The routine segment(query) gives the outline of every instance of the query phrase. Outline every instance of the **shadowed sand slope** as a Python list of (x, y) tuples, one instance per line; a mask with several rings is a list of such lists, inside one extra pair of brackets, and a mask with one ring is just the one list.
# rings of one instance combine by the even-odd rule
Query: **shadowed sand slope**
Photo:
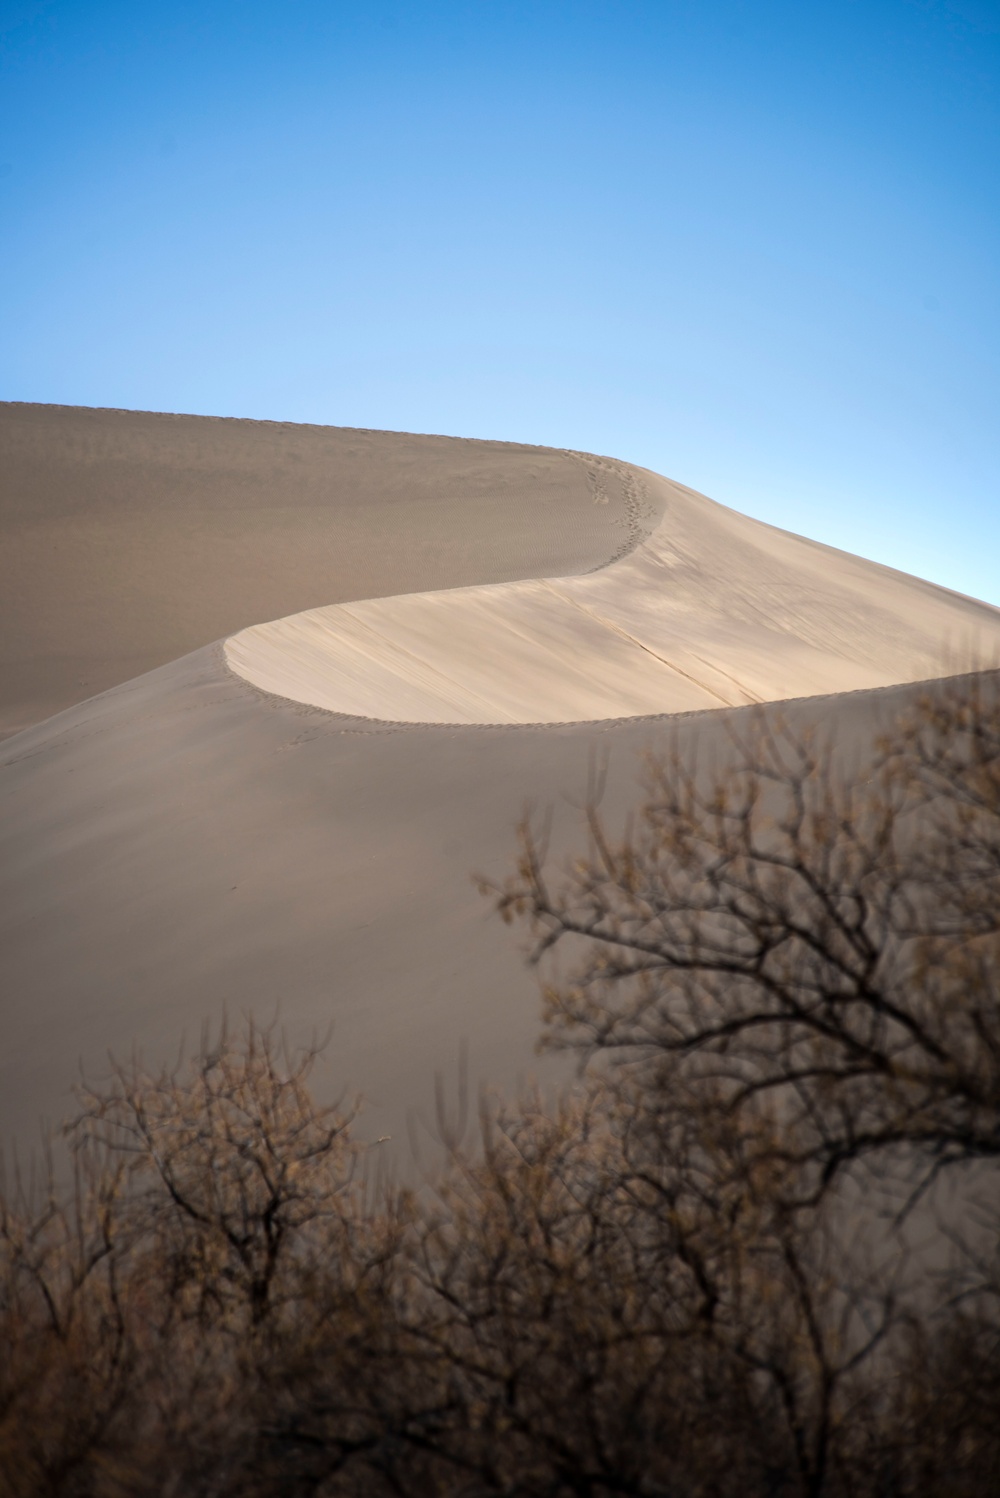
[[(251, 1010), (264, 1020), (277, 1013), (296, 1040), (333, 1025), (332, 1059), (321, 1083), (328, 1096), (349, 1083), (365, 1092), (365, 1132), (392, 1135), (407, 1158), (406, 1119), (413, 1109), (432, 1117), (435, 1072), (453, 1080), (460, 1042), (468, 1041), (470, 1078), (507, 1086), (541, 1068), (533, 1053), (541, 1015), (533, 976), (524, 967), (517, 938), (494, 917), (469, 880), (471, 870), (502, 877), (513, 866), (515, 822), (526, 802), (557, 807), (556, 835), (579, 845), (579, 817), (568, 801), (583, 796), (594, 757), (611, 756), (604, 806), (613, 823), (634, 799), (637, 752), (695, 734), (707, 760), (726, 743), (726, 713), (548, 728), (388, 727), (262, 697), (228, 672), (215, 646), (114, 689), (8, 741), (0, 752), (0, 976), (5, 997), (0, 1069), (0, 1135), (34, 1139), (39, 1116), (62, 1117), (80, 1058), (90, 1075), (101, 1075), (109, 1048), (125, 1056), (137, 1041), (152, 1059), (171, 1057), (183, 1036), (194, 1042), (204, 1021)], [(903, 687), (787, 705), (791, 720), (835, 722), (846, 751), (861, 746), (915, 689)]]
[(7, 403), (0, 410), (0, 738), (119, 683), (260, 620), (347, 600), (590, 570), (623, 552), (656, 523), (653, 510), (640, 514), (624, 465), (554, 450), (503, 443), (267, 422)]
[(525, 581), (326, 607), (249, 628), (225, 642), (231, 669), (267, 691), (326, 708), (397, 721), (476, 723), (575, 721), (736, 705), (927, 679), (966, 666), (1000, 661), (1000, 609), (754, 521), (650, 472), (634, 471), (636, 489), (664, 518), (648, 540), (606, 569), (583, 577)]

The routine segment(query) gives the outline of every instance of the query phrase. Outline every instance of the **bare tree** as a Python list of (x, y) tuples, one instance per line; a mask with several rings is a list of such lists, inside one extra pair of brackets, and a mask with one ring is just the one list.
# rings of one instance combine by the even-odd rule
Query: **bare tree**
[(123, 1237), (120, 1216), (125, 1173), (122, 1162), (109, 1159), (80, 1162), (68, 1191), (57, 1190), (51, 1152), (46, 1148), (41, 1169), (26, 1179), (16, 1167), (0, 1189), (0, 1444), (0, 1489), (11, 1498), (66, 1490), (99, 1450), (114, 1443), (113, 1428), (127, 1397), (135, 1364), (128, 1325), (130, 1289), (119, 1272)]
[[(918, 1373), (914, 1347), (966, 1348), (983, 1384), (993, 1387), (998, 1364), (997, 1217), (977, 1223), (966, 1199), (947, 1220), (925, 1212), (919, 1234), (905, 1234), (906, 1216), (939, 1176), (979, 1165), (974, 1187), (995, 1201), (1000, 1135), (1000, 676), (982, 674), (929, 688), (864, 760), (852, 765), (832, 735), (793, 733), (773, 708), (731, 727), (726, 752), (708, 763), (689, 739), (645, 760), (644, 801), (618, 837), (608, 833), (596, 793), (586, 807), (587, 850), (550, 871), (546, 824), (522, 823), (518, 870), (500, 887), (481, 881), (504, 917), (530, 924), (533, 961), (544, 966), (544, 1045), (577, 1051), (611, 1111), (622, 1150), (617, 1180), (642, 1199), (645, 1228), (669, 1231), (671, 1265), (689, 1268), (714, 1352), (751, 1370), (752, 1429), (784, 1430), (791, 1449), (771, 1468), (808, 1495), (856, 1485), (872, 1470), (872, 1450), (901, 1442), (888, 1491), (909, 1491), (915, 1462), (979, 1475), (996, 1450), (978, 1417), (965, 1454), (939, 1423), (919, 1434), (898, 1395), (903, 1365), (910, 1396), (937, 1384)], [(569, 971), (551, 971), (550, 953), (567, 947)], [(863, 1456), (865, 1418), (879, 1431)]]
[(730, 755), (712, 774), (697, 763), (697, 747), (647, 759), (644, 800), (634, 827), (612, 839), (594, 802), (587, 809), (590, 849), (553, 880), (536, 830), (523, 824), (518, 873), (494, 893), (504, 918), (525, 917), (534, 931), (534, 961), (565, 941), (574, 942), (575, 964), (568, 979), (545, 986), (545, 1044), (642, 1068), (647, 1098), (660, 1097), (666, 1107), (709, 1083), (733, 1114), (750, 1114), (770, 1099), (783, 1121), (773, 1147), (803, 1167), (799, 1183), (812, 1199), (848, 1160), (904, 1145), (918, 1148), (931, 1173), (946, 1164), (1000, 1153), (1000, 677), (979, 675), (931, 691), (883, 743), (875, 766), (853, 777), (833, 738), (792, 734), (774, 711), (760, 710), (746, 732), (732, 730)]
[(159, 1251), (168, 1253), (179, 1290), (193, 1289), (199, 1314), (209, 1318), (235, 1309), (257, 1325), (273, 1310), (276, 1292), (284, 1293), (283, 1271), (304, 1272), (307, 1252), (319, 1242), (327, 1252), (332, 1230), (350, 1215), (341, 1202), (354, 1181), (357, 1152), (349, 1137), (349, 1119), (335, 1107), (317, 1108), (307, 1084), (323, 1046), (314, 1044), (295, 1055), (250, 1020), (240, 1043), (235, 1045), (224, 1027), (216, 1042), (206, 1038), (199, 1053), (186, 1066), (151, 1074), (137, 1058), (129, 1068), (115, 1062), (111, 1086), (103, 1090), (81, 1089), (82, 1110), (68, 1132), (77, 1152), (110, 1152), (128, 1164), (129, 1203)]
[(319, 1047), (290, 1052), (268, 1028), (221, 1034), (173, 1070), (116, 1065), (107, 1086), (85, 1088), (68, 1134), (76, 1171), (70, 1190), (58, 1190), (51, 1169), (0, 1183), (0, 1498), (425, 1498), (974, 1498), (995, 1488), (1000, 1460), (1000, 1233), (994, 1208), (1000, 1091), (1000, 689), (995, 675), (935, 686), (852, 772), (833, 740), (795, 734), (763, 711), (714, 766), (675, 749), (647, 763), (645, 804), (617, 839), (590, 805), (588, 852), (551, 875), (542, 836), (525, 826), (519, 871), (492, 894), (504, 916), (530, 921), (537, 961), (565, 945), (575, 954), (567, 978), (547, 973), (545, 1043), (579, 1051), (582, 1075), (560, 1097), (484, 1103), (477, 1146), (442, 1123), (446, 1165), (418, 1189), (372, 1188), (345, 1109), (318, 1106), (309, 1089)]

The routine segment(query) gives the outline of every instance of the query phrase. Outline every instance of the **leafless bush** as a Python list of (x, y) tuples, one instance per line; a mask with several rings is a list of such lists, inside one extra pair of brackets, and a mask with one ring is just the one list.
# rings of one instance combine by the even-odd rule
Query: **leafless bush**
[(347, 1111), (316, 1106), (308, 1087), (318, 1048), (290, 1054), (268, 1029), (222, 1035), (174, 1071), (117, 1066), (107, 1087), (86, 1089), (68, 1135), (76, 1168), (71, 1191), (13, 1174), (0, 1196), (0, 1495), (96, 1498), (311, 1495), (321, 1498), (614, 1498), (919, 1498), (992, 1492), (1000, 1463), (1000, 1236), (994, 1207), (1000, 1090), (1000, 698), (995, 677), (938, 687), (884, 739), (870, 768), (849, 777), (834, 743), (794, 736), (764, 713), (716, 770), (678, 752), (648, 763), (645, 806), (617, 841), (589, 807), (590, 851), (551, 877), (538, 836), (525, 826), (518, 873), (492, 895), (505, 915), (530, 921), (538, 960), (562, 943), (576, 948), (569, 978), (547, 982), (545, 1043), (581, 1052), (581, 1078), (553, 1104), (534, 1096), (483, 1108), (480, 1144), (467, 1150), (443, 1128), (448, 1163), (421, 1191), (371, 1189)]
[(69, 1131), (76, 1150), (125, 1163), (130, 1211), (170, 1265), (173, 1278), (171, 1303), (207, 1322), (246, 1318), (256, 1326), (274, 1311), (276, 1299), (296, 1294), (296, 1283), (318, 1251), (328, 1255), (332, 1238), (351, 1214), (342, 1201), (352, 1185), (356, 1158), (346, 1119), (336, 1108), (316, 1108), (307, 1081), (319, 1052), (315, 1046), (294, 1057), (276, 1045), (272, 1033), (248, 1023), (242, 1044), (235, 1048), (225, 1030), (215, 1043), (206, 1043), (185, 1069), (149, 1074), (137, 1060), (129, 1069), (116, 1064), (110, 1088), (81, 1090), (82, 1110)]
[(813, 1199), (849, 1160), (905, 1145), (917, 1147), (930, 1168), (1000, 1153), (1000, 712), (996, 676), (966, 679), (929, 694), (882, 744), (879, 761), (860, 776), (850, 777), (832, 739), (793, 735), (773, 713), (762, 710), (745, 735), (732, 734), (732, 754), (713, 775), (698, 764), (696, 748), (649, 759), (638, 825), (612, 841), (594, 803), (587, 812), (591, 848), (553, 884), (537, 834), (525, 823), (518, 874), (497, 892), (501, 914), (531, 921), (537, 961), (560, 942), (577, 943), (571, 978), (545, 986), (546, 1044), (643, 1068), (647, 1098), (660, 1097), (667, 1111), (708, 1085), (732, 1114), (750, 1117), (773, 1105), (782, 1119), (773, 1150), (800, 1168), (797, 1179)]

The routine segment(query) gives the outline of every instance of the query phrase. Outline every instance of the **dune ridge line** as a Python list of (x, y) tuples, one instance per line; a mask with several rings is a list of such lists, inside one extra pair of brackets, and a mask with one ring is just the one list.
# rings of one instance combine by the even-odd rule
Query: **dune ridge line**
[[(458, 725), (576, 723), (730, 707), (921, 681), (1000, 661), (1000, 609), (748, 518), (664, 477), (609, 459), (573, 453), (585, 466), (598, 503), (603, 477), (615, 475), (629, 520), (629, 537), (607, 563), (576, 576), (530, 579), (333, 604), (249, 627), (224, 640), (225, 659), (233, 673), (272, 695), (343, 714), (392, 722)], [(642, 524), (658, 512), (663, 516), (650, 534)]]

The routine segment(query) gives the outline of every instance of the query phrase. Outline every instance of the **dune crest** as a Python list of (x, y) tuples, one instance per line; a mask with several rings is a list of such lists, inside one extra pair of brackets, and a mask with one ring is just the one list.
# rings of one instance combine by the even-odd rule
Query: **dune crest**
[(882, 566), (754, 521), (647, 470), (626, 470), (637, 505), (664, 515), (657, 530), (621, 559), (585, 576), (525, 580), (359, 601), (318, 608), (244, 629), (224, 642), (227, 663), (238, 676), (275, 696), (345, 714), (398, 722), (475, 725), (584, 722), (732, 706), (920, 681), (1000, 660), (1000, 610)]
[[(796, 695), (784, 713), (793, 731), (830, 730), (851, 762), (869, 763), (877, 736), (926, 689), (894, 684), (960, 670), (1000, 653), (1000, 611), (747, 519), (669, 481), (608, 459), (512, 444), (222, 419), (0, 404), (0, 738), (0, 984), (6, 997), (0, 1071), (0, 1136), (33, 1145), (39, 1117), (55, 1123), (71, 1108), (70, 1087), (138, 1045), (157, 1066), (225, 1013), (280, 1020), (293, 1038), (335, 1029), (327, 1096), (359, 1088), (368, 1138), (393, 1135), (397, 1162), (406, 1161), (413, 1118), (435, 1119), (437, 1074), (453, 1080), (458, 1054), (467, 1055), (469, 1084), (514, 1090), (525, 1077), (560, 1078), (566, 1058), (535, 1055), (539, 1016), (535, 979), (503, 924), (489, 920), (469, 873), (501, 877), (515, 856), (514, 822), (526, 803), (557, 809), (553, 848), (569, 850), (574, 816), (599, 761), (608, 826), (621, 826), (635, 803), (637, 756), (676, 742), (707, 760), (723, 755), (748, 712), (725, 704)], [(532, 732), (520, 723), (573, 721)]]
[(657, 513), (641, 509), (623, 481), (624, 466), (582, 454), (511, 443), (276, 422), (0, 402), (0, 739), (256, 622), (331, 604), (421, 591), (587, 572), (623, 555), (657, 523)]

